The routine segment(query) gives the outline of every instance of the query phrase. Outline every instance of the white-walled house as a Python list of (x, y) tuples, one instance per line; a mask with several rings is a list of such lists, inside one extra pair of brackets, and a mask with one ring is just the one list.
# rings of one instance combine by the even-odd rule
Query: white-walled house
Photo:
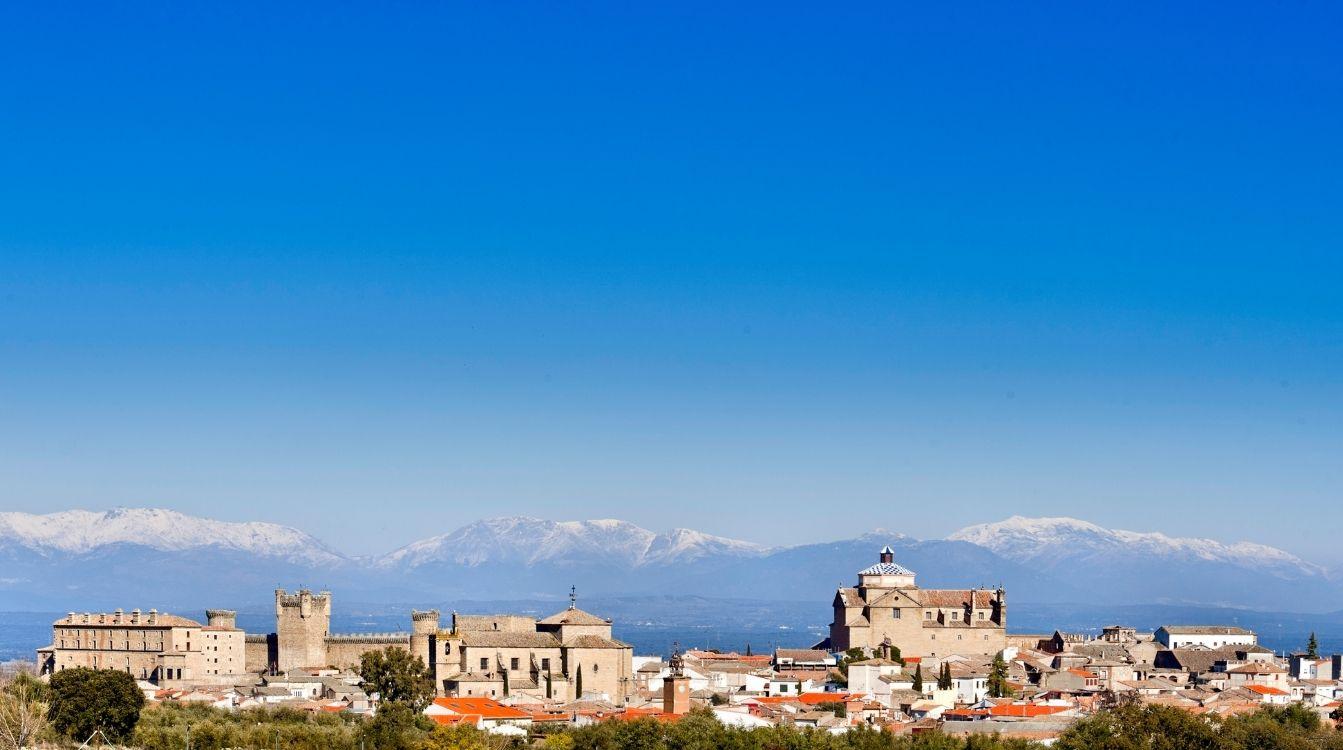
[(889, 695), (890, 689), (880, 678), (900, 675), (903, 670), (902, 665), (892, 660), (877, 658), (854, 662), (848, 664), (848, 678), (847, 689), (851, 692), (863, 692), (874, 695), (884, 692)]
[(801, 681), (795, 678), (779, 675), (777, 675), (770, 679), (768, 689), (768, 695), (773, 696), (797, 696), (803, 692)]
[(1158, 628), (1155, 634), (1156, 640), (1168, 649), (1199, 647), (1212, 648), (1240, 645), (1257, 645), (1257, 636), (1253, 631), (1233, 626), (1181, 625), (1168, 625)]
[(967, 674), (969, 675), (957, 676), (953, 675), (952, 680), (953, 687), (955, 691), (957, 703), (966, 704), (977, 703), (988, 695), (987, 676), (979, 674)]
[(763, 717), (752, 714), (745, 706), (727, 707), (720, 707), (712, 708), (713, 715), (725, 726), (751, 729), (752, 728), (773, 726), (773, 722)]

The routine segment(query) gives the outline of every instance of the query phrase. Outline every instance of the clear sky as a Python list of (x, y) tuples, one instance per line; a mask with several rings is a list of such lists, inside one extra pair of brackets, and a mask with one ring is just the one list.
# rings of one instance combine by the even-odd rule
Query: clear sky
[(1262, 541), (1337, 563), (1343, 453), (1343, 8), (1338, 3), (683, 3), (7, 3), (0, 17), (0, 510), (155, 505), (222, 518), (295, 523), (351, 553), (374, 553), (493, 514), (625, 518), (658, 530), (680, 525), (772, 544), (844, 537), (878, 526), (926, 537), (1013, 514), (1067, 514), (1122, 528)]

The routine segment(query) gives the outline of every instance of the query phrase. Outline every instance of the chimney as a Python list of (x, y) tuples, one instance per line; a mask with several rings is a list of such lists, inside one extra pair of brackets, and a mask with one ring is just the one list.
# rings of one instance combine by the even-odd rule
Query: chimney
[(147, 623), (151, 625), (156, 624), (157, 618), (157, 611), (155, 608), (151, 608), (148, 613), (147, 619)]
[(137, 607), (131, 611), (131, 618), (130, 620), (131, 624), (139, 624), (141, 611)]

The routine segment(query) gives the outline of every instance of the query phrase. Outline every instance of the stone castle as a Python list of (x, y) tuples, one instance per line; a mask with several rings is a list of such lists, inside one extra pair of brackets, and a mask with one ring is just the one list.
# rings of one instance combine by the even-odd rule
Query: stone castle
[(331, 633), (332, 594), (301, 589), (293, 594), (279, 588), (275, 592), (275, 632), (251, 635), (238, 628), (234, 610), (207, 609), (205, 626), (191, 619), (155, 612), (70, 613), (53, 624), (53, 644), (38, 651), (38, 663), (43, 674), (78, 667), (122, 670), (165, 687), (206, 684), (232, 684), (257, 675), (326, 668), (357, 669), (363, 654), (396, 646), (420, 658), (429, 667), (440, 695), (485, 696), (524, 694), (561, 700), (596, 694), (621, 703), (632, 691), (632, 647), (612, 638), (612, 622), (578, 609), (572, 592), (568, 608), (542, 620), (518, 615), (453, 615), (450, 627), (442, 629), (438, 610), (411, 611), (411, 632), (357, 634)]

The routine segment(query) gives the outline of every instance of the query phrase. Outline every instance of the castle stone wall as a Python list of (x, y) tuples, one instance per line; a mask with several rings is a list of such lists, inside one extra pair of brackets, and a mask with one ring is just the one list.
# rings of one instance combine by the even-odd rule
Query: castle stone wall
[(268, 672), (272, 664), (277, 661), (277, 646), (274, 634), (269, 635), (259, 634), (247, 634), (245, 638), (244, 649), (245, 671), (250, 674), (259, 674)]
[(325, 640), (326, 661), (324, 665), (344, 669), (358, 669), (363, 653), (383, 650), (389, 647), (396, 647), (409, 650), (411, 646), (411, 635), (406, 633), (388, 633), (384, 634), (362, 634), (333, 636)]

